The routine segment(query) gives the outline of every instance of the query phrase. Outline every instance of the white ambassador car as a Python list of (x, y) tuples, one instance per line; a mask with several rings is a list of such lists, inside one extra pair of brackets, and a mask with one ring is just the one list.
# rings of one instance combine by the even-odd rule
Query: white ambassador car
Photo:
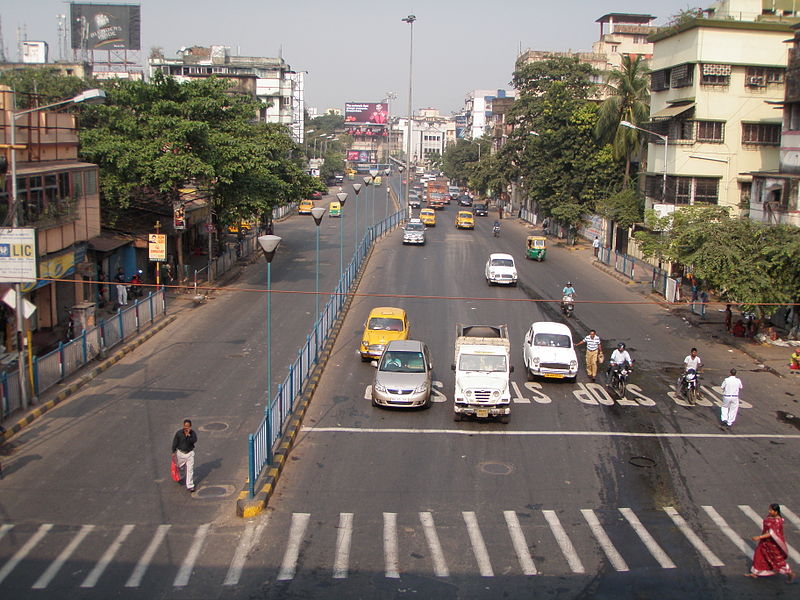
[(488, 284), (503, 284), (516, 286), (518, 277), (514, 259), (510, 254), (494, 253), (490, 255), (485, 267), (485, 277)]
[(534, 322), (526, 334), (523, 345), (523, 360), (529, 379), (536, 377), (567, 379), (573, 382), (577, 379), (578, 362), (573, 343), (570, 329), (562, 323), (550, 322)]

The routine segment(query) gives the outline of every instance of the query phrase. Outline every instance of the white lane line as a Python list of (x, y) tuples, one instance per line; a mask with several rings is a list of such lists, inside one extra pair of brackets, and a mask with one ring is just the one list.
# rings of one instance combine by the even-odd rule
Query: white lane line
[(559, 546), (573, 573), (582, 574), (585, 570), (569, 537), (561, 524), (555, 511), (551, 510), (543, 510), (542, 512)]
[(263, 532), (269, 521), (269, 514), (265, 514), (258, 523), (252, 520), (247, 522), (236, 550), (223, 583), (224, 586), (228, 586), (237, 585), (241, 577), (246, 560), (255, 543), (259, 540)]
[(663, 509), (671, 519), (676, 526), (684, 535), (693, 547), (697, 550), (700, 555), (704, 557), (711, 566), (718, 567), (724, 566), (724, 562), (719, 559), (689, 526), (683, 517), (678, 513), (674, 507), (666, 506)]
[(482, 535), (479, 526), (476, 515), (473, 511), (464, 511), (462, 514), (467, 527), (468, 533), (481, 576), (486, 577), (493, 577), (494, 575), (487, 549)]
[(208, 534), (211, 524), (205, 524), (198, 527), (195, 533), (193, 541), (181, 566), (173, 582), (173, 587), (184, 587), (188, 584), (197, 559), (203, 546), (204, 541)]
[(449, 577), (449, 572), (435, 526), (431, 512), (420, 512), (419, 516), (428, 545), (433, 563), (434, 573), (437, 577)]
[(593, 510), (589, 509), (580, 509), (591, 530), (610, 562), (615, 569), (619, 572), (629, 571), (628, 566), (622, 557), (616, 549), (597, 518)]
[(384, 512), (383, 515), (384, 526), (383, 531), (383, 540), (385, 563), (385, 577), (390, 578), (399, 578), (398, 547), (396, 517), (396, 513), (388, 513)]
[(353, 513), (340, 513), (339, 526), (338, 525), (335, 556), (333, 570), (333, 578), (338, 579), (343, 579), (348, 577), (350, 551), (353, 528)]
[(644, 544), (662, 568), (676, 568), (675, 564), (660, 546), (641, 522), (637, 515), (629, 508), (619, 508), (620, 511), (640, 538)]
[(303, 426), (300, 431), (307, 434), (316, 433), (388, 434), (411, 434), (434, 435), (485, 436), (528, 437), (543, 436), (561, 437), (642, 438), (703, 439), (734, 440), (767, 439), (800, 439), (800, 434), (766, 434), (692, 433), (638, 432), (610, 431), (545, 431), (491, 430), (437, 429), (366, 428), (344, 427), (325, 427)]
[(81, 588), (90, 588), (94, 587), (108, 566), (112, 561), (126, 539), (133, 530), (135, 526), (131, 524), (128, 524), (123, 526), (116, 538), (109, 546), (95, 566), (80, 585)]
[(289, 580), (294, 578), (296, 571), (300, 548), (310, 517), (310, 513), (293, 513), (290, 528), (289, 539), (277, 577), (278, 581)]
[[(763, 524), (763, 518), (757, 514), (757, 512), (748, 505), (739, 505), (740, 510), (746, 515), (760, 528)], [(800, 563), (800, 553), (791, 546), (787, 544), (787, 548), (789, 556), (795, 563)]]
[(749, 558), (753, 555), (753, 548), (745, 542), (727, 523), (723, 517), (711, 506), (703, 505), (703, 509), (722, 532), (739, 550)]
[(509, 531), (515, 551), (517, 555), (523, 574), (528, 576), (537, 574), (537, 570), (530, 554), (527, 542), (515, 511), (506, 510), (504, 515)]
[(171, 526), (168, 524), (163, 524), (158, 527), (154, 536), (147, 548), (140, 558), (134, 570), (125, 585), (125, 587), (138, 587), (152, 560), (159, 546), (163, 541)]
[(0, 525), (0, 541), (4, 537), (7, 532), (11, 530), (14, 526), (13, 524), (2, 524), (4, 525)]
[(83, 525), (78, 532), (42, 574), (32, 586), (32, 589), (45, 589), (84, 539), (94, 529), (95, 525)]
[(791, 522), (796, 529), (800, 530), (800, 518), (791, 510), (785, 506), (781, 504), (781, 514), (787, 519)]
[(27, 555), (47, 534), (52, 528), (54, 524), (42, 524), (35, 533), (5, 564), (0, 570), (0, 584), (10, 574), (20, 561), (24, 559)]
[(531, 400), (524, 397), (516, 383), (512, 381), (511, 386), (515, 393), (514, 397), (512, 399), (513, 402), (523, 404), (530, 404)]

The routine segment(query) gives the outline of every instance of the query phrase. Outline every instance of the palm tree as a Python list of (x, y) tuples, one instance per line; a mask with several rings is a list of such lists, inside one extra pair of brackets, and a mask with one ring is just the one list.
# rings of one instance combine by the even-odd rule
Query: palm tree
[(625, 173), (625, 184), (629, 182), (631, 157), (639, 151), (641, 144), (641, 132), (630, 128), (620, 126), (620, 121), (627, 121), (635, 125), (645, 123), (649, 117), (649, 80), (647, 75), (649, 70), (645, 61), (641, 56), (631, 57), (627, 55), (622, 58), (621, 67), (608, 73), (605, 89), (610, 95), (601, 105), (594, 135), (601, 143), (612, 143), (615, 158), (619, 159), (624, 157), (626, 162)]

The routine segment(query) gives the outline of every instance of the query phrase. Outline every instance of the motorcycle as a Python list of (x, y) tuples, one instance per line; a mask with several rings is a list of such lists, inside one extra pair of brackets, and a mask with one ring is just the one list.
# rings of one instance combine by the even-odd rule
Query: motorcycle
[(680, 394), (691, 403), (696, 403), (700, 396), (699, 385), (699, 381), (700, 377), (696, 370), (691, 368), (686, 370), (684, 374), (679, 378), (677, 387)]
[(614, 391), (620, 399), (624, 399), (625, 395), (628, 377), (632, 371), (632, 367), (633, 366), (626, 362), (622, 365), (614, 363), (611, 367), (611, 371), (607, 379), (607, 387)]
[(499, 237), (500, 235), (500, 226), (499, 224), (495, 224), (493, 227), (493, 233), (494, 237)]
[(128, 291), (129, 295), (133, 298), (140, 298), (143, 296), (142, 281), (141, 276), (142, 272), (140, 269), (132, 278), (128, 287)]
[(561, 308), (562, 312), (566, 318), (570, 318), (574, 310), (574, 297), (571, 295), (565, 295), (562, 297)]

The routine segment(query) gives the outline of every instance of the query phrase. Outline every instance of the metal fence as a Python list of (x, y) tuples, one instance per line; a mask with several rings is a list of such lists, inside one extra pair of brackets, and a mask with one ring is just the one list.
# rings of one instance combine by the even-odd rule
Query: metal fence
[(320, 352), (327, 342), (332, 327), (345, 303), (346, 297), (370, 249), (376, 240), (395, 228), (406, 219), (406, 210), (401, 210), (369, 228), (357, 247), (351, 261), (344, 271), (334, 291), (319, 315), (311, 331), (307, 336), (305, 344), (298, 349), (295, 360), (290, 364), (287, 376), (278, 386), (276, 394), (268, 401), (263, 420), (255, 433), (248, 436), (249, 495), (252, 499), (255, 489), (255, 483), (264, 468), (271, 464), (274, 447), (284, 432), (297, 401), (304, 389), (311, 373), (318, 360)]
[[(43, 356), (33, 358), (31, 374), (34, 396), (40, 395), (97, 357), (126, 339), (150, 327), (158, 318), (166, 313), (165, 295), (163, 290), (159, 290), (142, 299), (135, 301), (133, 305), (101, 321), (94, 327), (83, 331), (77, 338), (66, 343), (60, 343), (58, 348)], [(19, 389), (19, 373), (15, 371), (0, 374), (0, 415), (4, 418), (22, 407)]]

